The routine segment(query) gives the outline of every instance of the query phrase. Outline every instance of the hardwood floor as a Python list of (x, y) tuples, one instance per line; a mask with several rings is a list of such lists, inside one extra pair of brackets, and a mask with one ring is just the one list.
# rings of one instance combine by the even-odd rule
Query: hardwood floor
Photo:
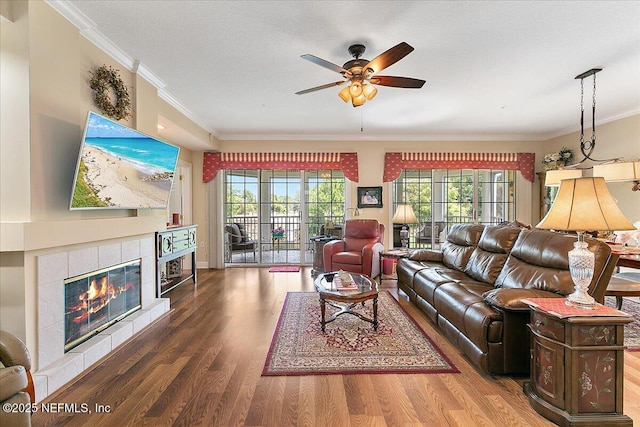
[[(523, 378), (499, 377), (493, 378), (482, 374), (462, 356), (420, 311), (402, 297), (400, 302), (460, 370), (461, 374), (424, 374), (328, 375), (292, 377), (261, 377), (261, 372), (286, 293), (290, 291), (314, 290), (309, 268), (303, 268), (300, 273), (269, 273), (267, 268), (231, 268), (224, 270), (198, 270), (199, 285), (185, 284), (167, 294), (171, 301), (172, 311), (92, 369), (80, 379), (46, 399), (45, 403), (87, 403), (92, 413), (35, 413), (32, 418), (34, 426), (170, 426), (401, 426), (553, 426), (532, 409), (522, 391)], [(625, 352), (625, 392), (624, 413), (640, 424), (640, 352)], [(109, 413), (96, 413), (95, 404), (110, 408)], [(385, 287), (397, 296), (394, 282), (385, 281)]]

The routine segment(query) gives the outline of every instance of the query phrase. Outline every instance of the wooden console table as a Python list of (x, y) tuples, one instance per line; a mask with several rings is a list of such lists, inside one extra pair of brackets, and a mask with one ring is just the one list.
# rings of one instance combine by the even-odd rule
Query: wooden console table
[[(191, 225), (172, 228), (162, 231), (156, 232), (156, 280), (157, 290), (156, 297), (160, 296), (190, 279), (193, 279), (194, 285), (197, 285), (196, 254), (197, 243), (196, 234), (197, 225)], [(187, 274), (183, 274), (182, 267), (180, 263), (180, 270), (175, 277), (162, 277), (163, 268), (163, 264), (176, 260), (181, 263), (180, 257), (191, 254), (191, 272)]]
[(530, 381), (525, 382), (523, 387), (531, 405), (538, 413), (557, 424), (564, 426), (596, 426), (600, 425), (633, 426), (633, 421), (623, 411), (624, 325), (633, 321), (633, 317), (608, 307), (598, 304), (595, 310), (587, 310), (566, 306), (564, 298), (535, 298), (524, 301), (531, 307), (531, 374)]

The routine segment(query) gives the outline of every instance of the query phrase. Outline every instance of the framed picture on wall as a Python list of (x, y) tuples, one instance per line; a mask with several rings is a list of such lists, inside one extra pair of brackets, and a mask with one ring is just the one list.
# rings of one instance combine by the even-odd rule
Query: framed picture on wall
[(358, 187), (357, 190), (358, 203), (357, 204), (358, 208), (383, 208), (382, 199), (382, 186), (378, 187)]

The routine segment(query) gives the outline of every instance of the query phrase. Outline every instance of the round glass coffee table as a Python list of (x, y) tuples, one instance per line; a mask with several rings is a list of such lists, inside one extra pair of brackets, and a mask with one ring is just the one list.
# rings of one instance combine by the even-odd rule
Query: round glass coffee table
[[(367, 276), (359, 273), (348, 273), (352, 282), (348, 284), (343, 282), (343, 287), (336, 287), (335, 280), (329, 281), (327, 278), (336, 273), (324, 273), (315, 278), (314, 285), (320, 296), (321, 318), (321, 328), (324, 333), (326, 324), (332, 322), (339, 316), (343, 314), (351, 314), (367, 322), (372, 323), (374, 330), (377, 330), (378, 324), (377, 308), (378, 300), (378, 286), (376, 282)], [(373, 307), (373, 318), (370, 318), (352, 309), (358, 304), (364, 305), (367, 300), (372, 300)], [(326, 303), (338, 309), (338, 311), (333, 314), (327, 319), (325, 319), (325, 313)]]

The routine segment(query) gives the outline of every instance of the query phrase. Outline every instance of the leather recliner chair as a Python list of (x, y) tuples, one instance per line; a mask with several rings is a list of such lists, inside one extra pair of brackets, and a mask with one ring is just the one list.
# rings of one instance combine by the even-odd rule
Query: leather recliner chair
[(385, 227), (376, 220), (372, 219), (353, 219), (345, 221), (344, 234), (343, 240), (336, 240), (326, 243), (323, 248), (324, 268), (326, 272), (340, 270), (363, 274), (373, 278), (379, 275), (380, 269), (379, 254), (384, 248), (383, 244)]
[(3, 405), (3, 410), (0, 410), (0, 425), (8, 427), (31, 426), (31, 415), (29, 411), (4, 411), (4, 403), (27, 405), (35, 402), (35, 395), (33, 382), (30, 371), (31, 367), (31, 360), (29, 351), (23, 342), (11, 334), (5, 331), (0, 331), (0, 401)]

